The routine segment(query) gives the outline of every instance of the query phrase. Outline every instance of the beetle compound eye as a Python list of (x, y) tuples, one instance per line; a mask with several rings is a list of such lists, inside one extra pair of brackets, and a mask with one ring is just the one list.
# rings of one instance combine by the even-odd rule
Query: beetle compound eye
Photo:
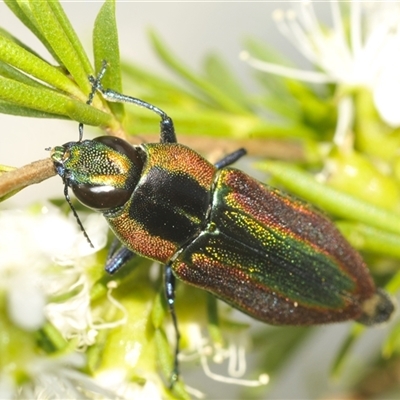
[(128, 201), (131, 195), (131, 190), (127, 189), (122, 189), (109, 185), (106, 186), (102, 185), (78, 184), (80, 185), (71, 185), (73, 191), (75, 195), (80, 202), (88, 207), (96, 210), (103, 211), (122, 206)]
[(142, 158), (138, 155), (138, 150), (129, 143), (119, 138), (111, 136), (101, 136), (92, 140), (101, 143), (114, 150), (119, 154), (127, 156), (134, 165), (137, 168), (141, 171), (143, 167), (143, 162)]

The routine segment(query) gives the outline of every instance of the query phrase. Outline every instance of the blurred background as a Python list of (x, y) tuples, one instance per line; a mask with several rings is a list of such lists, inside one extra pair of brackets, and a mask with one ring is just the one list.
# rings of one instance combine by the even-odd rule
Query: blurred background
[[(253, 90), (250, 67), (239, 60), (242, 41), (247, 35), (261, 39), (292, 60), (299, 66), (310, 67), (308, 63), (281, 34), (273, 21), (272, 14), (275, 9), (288, 9), (292, 2), (233, 2), (227, 1), (213, 2), (167, 1), (149, 2), (119, 1), (117, 5), (121, 58), (138, 64), (168, 77), (168, 73), (157, 60), (150, 47), (146, 34), (148, 28), (154, 28), (176, 55), (194, 69), (199, 69), (204, 55), (210, 51), (217, 52), (237, 75), (245, 87)], [(351, 326), (351, 322), (337, 325), (318, 328), (287, 364), (268, 397), (274, 399), (337, 398), (345, 378), (335, 382), (329, 379), (329, 370), (334, 357)], [(48, 156), (46, 148), (77, 139), (78, 131), (76, 122), (70, 121), (23, 118), (0, 114), (1, 137), (0, 148), (0, 163), (17, 167)], [(82, 2), (64, 1), (62, 5), (69, 16), (80, 38), (90, 54), (92, 29), (95, 18), (102, 4), (99, 0)], [(194, 372), (186, 371), (184, 363), (181, 370), (190, 385), (206, 392), (209, 398), (227, 399), (236, 397), (242, 388), (212, 381), (205, 377), (200, 367)], [(17, 205), (26, 205), (38, 200), (62, 195), (62, 185), (59, 177), (54, 177), (39, 185), (24, 190), (2, 205), (7, 208)], [(0, 6), (0, 25), (33, 48), (49, 61), (49, 56), (40, 43), (14, 16), (1, 1)], [(354, 364), (349, 365), (349, 373), (360, 363), (366, 363), (374, 356), (385, 333), (384, 329), (372, 329), (365, 334), (354, 350)], [(329, 3), (314, 2), (317, 15), (329, 25)], [(95, 134), (101, 132), (89, 127), (86, 131)], [(260, 390), (259, 398), (268, 398)], [(259, 348), (254, 348), (253, 353), (259, 352)], [(260, 325), (253, 321), (256, 329)], [(267, 343), (270, 348), (274, 343)], [(246, 322), (252, 321), (244, 317)]]

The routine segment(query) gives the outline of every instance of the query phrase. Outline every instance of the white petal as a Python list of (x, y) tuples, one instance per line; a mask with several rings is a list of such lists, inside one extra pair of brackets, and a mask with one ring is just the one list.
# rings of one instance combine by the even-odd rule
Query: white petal
[(373, 90), (375, 106), (384, 122), (393, 127), (397, 127), (400, 126), (400, 110), (399, 106), (400, 102), (400, 81), (399, 66), (391, 65), (387, 66), (380, 76)]
[(2, 373), (0, 376), (0, 399), (2, 399), (6, 400), (10, 399), (10, 400), (15, 398), (15, 384), (12, 379), (8, 374)]
[(10, 287), (7, 293), (7, 302), (9, 317), (18, 326), (28, 331), (33, 331), (39, 329), (45, 321), (44, 310), (46, 299), (43, 293), (38, 286), (35, 285), (34, 278), (31, 274), (23, 276), (21, 275), (13, 279)]

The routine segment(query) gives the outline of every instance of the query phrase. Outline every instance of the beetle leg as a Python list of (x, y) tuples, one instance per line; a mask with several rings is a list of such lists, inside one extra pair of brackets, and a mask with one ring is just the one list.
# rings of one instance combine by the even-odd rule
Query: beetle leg
[(121, 242), (116, 238), (114, 238), (111, 244), (109, 249), (108, 250), (107, 256), (106, 263), (111, 260), (113, 256), (116, 252), (119, 247), (122, 247)]
[[(170, 381), (172, 387), (179, 377), (179, 367), (178, 363), (179, 345), (180, 336), (175, 309), (175, 293), (176, 279), (172, 272), (170, 264), (165, 265), (164, 283), (165, 287), (165, 294), (170, 314), (171, 315), (176, 335), (176, 345), (174, 355), (174, 366)], [(105, 268), (106, 272), (112, 275), (116, 272), (131, 259), (136, 255), (134, 253), (125, 247), (118, 248), (119, 242), (116, 238), (112, 244), (109, 251)]]
[(177, 140), (174, 127), (173, 122), (171, 118), (165, 114), (165, 116), (161, 118), (160, 125), (160, 142), (163, 143), (177, 143)]
[(107, 273), (111, 275), (115, 273), (131, 259), (136, 255), (134, 253), (125, 247), (122, 247), (117, 250), (116, 249), (119, 243), (116, 239), (111, 246), (107, 258), (105, 269)]
[(180, 335), (178, 327), (177, 319), (175, 311), (175, 293), (176, 279), (172, 272), (171, 265), (166, 263), (165, 270), (164, 279), (165, 289), (165, 293), (168, 306), (172, 319), (175, 331), (176, 337), (176, 342), (174, 358), (174, 365), (172, 374), (171, 379), (171, 388), (178, 379), (179, 377), (179, 366), (178, 362), (179, 346)]
[(160, 143), (176, 143), (177, 141), (174, 127), (172, 119), (163, 111), (157, 107), (140, 99), (129, 96), (122, 94), (110, 89), (104, 89), (99, 82), (96, 88), (102, 95), (107, 101), (123, 103), (131, 103), (148, 109), (156, 113), (161, 117), (160, 126)]
[[(101, 85), (100, 83), (106, 71), (107, 66), (107, 62), (103, 61), (102, 67), (100, 71), (96, 77), (91, 77), (94, 79), (89, 78), (90, 81), (92, 85), (91, 91), (89, 94), (88, 99), (85, 104), (91, 105), (93, 101), (94, 97), (99, 85)], [(84, 124), (81, 122), (78, 129), (79, 131), (79, 138), (78, 142), (82, 142), (83, 136)]]
[(222, 159), (214, 164), (214, 165), (217, 169), (221, 169), (232, 164), (238, 160), (242, 157), (247, 154), (246, 150), (244, 148), (240, 148), (234, 152), (227, 155)]
[(161, 109), (145, 101), (115, 91), (111, 89), (104, 89), (101, 83), (101, 80), (105, 73), (107, 66), (107, 62), (103, 61), (102, 67), (97, 77), (89, 76), (89, 80), (92, 85), (92, 91), (89, 97), (88, 104), (90, 104), (93, 98), (94, 91), (100, 92), (104, 99), (111, 102), (122, 103), (130, 103), (147, 109), (156, 113), (161, 117), (160, 126), (160, 143), (176, 143), (177, 140), (172, 119)]

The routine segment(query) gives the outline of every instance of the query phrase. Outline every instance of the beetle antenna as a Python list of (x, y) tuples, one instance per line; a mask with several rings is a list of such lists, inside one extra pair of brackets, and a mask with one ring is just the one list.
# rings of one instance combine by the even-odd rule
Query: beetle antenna
[[(174, 127), (172, 119), (162, 110), (154, 105), (140, 99), (129, 96), (115, 91), (111, 89), (104, 89), (101, 84), (101, 80), (105, 73), (108, 65), (106, 61), (103, 61), (102, 67), (97, 77), (89, 76), (89, 80), (92, 85), (92, 91), (99, 91), (107, 101), (121, 103), (130, 103), (147, 109), (159, 115), (161, 118), (160, 126), (161, 130), (161, 143), (176, 143), (177, 141)], [(92, 96), (93, 99), (94, 94)]]
[[(94, 97), (99, 85), (101, 86), (101, 81), (106, 71), (107, 66), (107, 62), (103, 61), (101, 70), (94, 79), (91, 75), (89, 80), (92, 84), (91, 91), (89, 94), (86, 104), (91, 105), (93, 101)], [(64, 191), (64, 195), (67, 202), (76, 219), (78, 224), (86, 239), (92, 248), (95, 248), (89, 237), (76, 211), (74, 206), (73, 206), (69, 196), (68, 190), (68, 186), (65, 182)], [(79, 138), (78, 142), (82, 142), (83, 136), (84, 125), (81, 121), (78, 128), (79, 132)]]
[(73, 206), (69, 196), (68, 190), (68, 186), (65, 182), (64, 191), (64, 196), (66, 200), (70, 207), (70, 208), (74, 215), (80, 228), (89, 244), (93, 249), (94, 247), (94, 246), (87, 233), (83, 226), (83, 225), (76, 211), (74, 206)]
[[(107, 66), (107, 62), (103, 61), (102, 67), (96, 78), (90, 77), (94, 79), (89, 81), (92, 83), (91, 91), (89, 94), (86, 104), (91, 105), (94, 97), (97, 90), (98, 85), (100, 85), (100, 82), (105, 73)], [(84, 228), (82, 223), (70, 199), (68, 191), (68, 186), (69, 185), (65, 184), (64, 189), (64, 194), (65, 198), (71, 209), (75, 217), (80, 228), (91, 247), (94, 248), (94, 246), (89, 237), (85, 229)], [(78, 127), (79, 133), (79, 138), (78, 142), (81, 142), (83, 138), (83, 134), (84, 124), (80, 122)]]

